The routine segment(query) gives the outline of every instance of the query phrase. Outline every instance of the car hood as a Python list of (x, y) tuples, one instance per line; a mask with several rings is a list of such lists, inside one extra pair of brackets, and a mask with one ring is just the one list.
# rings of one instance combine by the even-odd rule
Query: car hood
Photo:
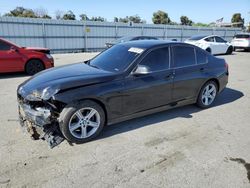
[(36, 51), (44, 53), (50, 53), (50, 49), (46, 48), (34, 47), (23, 47), (23, 49), (31, 51)]
[(59, 90), (63, 90), (76, 87), (82, 87), (80, 86), (95, 84), (105, 82), (109, 80), (116, 78), (116, 74), (111, 72), (106, 71), (92, 67), (83, 63), (75, 63), (77, 64), (73, 64), (49, 69), (41, 72), (35, 75), (20, 85), (18, 89), (18, 91), (21, 86), (23, 91), (24, 90), (26, 94), (28, 94), (35, 90), (41, 90), (47, 87), (55, 87), (59, 89)]

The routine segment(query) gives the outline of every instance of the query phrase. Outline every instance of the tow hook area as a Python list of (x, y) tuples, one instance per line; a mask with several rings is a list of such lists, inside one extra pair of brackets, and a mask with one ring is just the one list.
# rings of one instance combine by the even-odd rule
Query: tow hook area
[(19, 118), (21, 126), (28, 132), (33, 140), (40, 140), (38, 139), (46, 140), (50, 148), (52, 148), (60, 144), (64, 139), (64, 138), (59, 130), (58, 126), (55, 120), (51, 116), (50, 110), (48, 110), (44, 108), (40, 108), (32, 109), (30, 106), (26, 105), (19, 105)]
[(26, 130), (30, 135), (33, 140), (40, 140), (38, 139), (46, 140), (48, 144), (51, 149), (58, 145), (65, 140), (64, 139), (64, 138), (58, 129), (56, 125), (46, 125), (42, 127), (38, 127), (28, 120), (26, 120), (20, 119), (20, 123), (23, 129), (27, 129)]

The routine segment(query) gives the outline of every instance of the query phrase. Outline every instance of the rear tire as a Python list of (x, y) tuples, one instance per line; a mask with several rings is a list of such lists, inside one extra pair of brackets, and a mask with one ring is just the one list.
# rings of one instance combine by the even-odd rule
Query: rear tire
[(201, 89), (197, 100), (197, 106), (198, 106), (203, 109), (208, 108), (212, 105), (216, 98), (217, 97), (218, 87), (217, 83), (213, 81), (209, 81), (205, 83)]
[(26, 64), (25, 68), (25, 72), (29, 75), (33, 75), (45, 69), (45, 67), (42, 61), (41, 61), (37, 59), (35, 59), (28, 61)]
[(82, 101), (78, 103), (70, 104), (65, 107), (61, 113), (59, 119), (59, 127), (62, 133), (67, 140), (73, 143), (75, 143), (79, 144), (87, 142), (93, 139), (100, 134), (105, 124), (106, 119), (104, 111), (102, 107), (98, 104), (93, 101), (89, 100), (85, 100), (87, 101)]
[(226, 54), (228, 55), (232, 54), (233, 50), (233, 48), (234, 47), (230, 46), (229, 47), (227, 50)]

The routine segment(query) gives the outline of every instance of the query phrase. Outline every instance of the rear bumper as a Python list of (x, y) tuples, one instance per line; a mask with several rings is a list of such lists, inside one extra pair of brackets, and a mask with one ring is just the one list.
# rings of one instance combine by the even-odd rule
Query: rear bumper
[(234, 49), (248, 49), (249, 51), (250, 47), (250, 46), (245, 47), (241, 46), (234, 46)]
[(225, 73), (218, 78), (220, 87), (219, 88), (219, 93), (223, 91), (226, 87), (228, 83), (228, 81), (229, 73), (227, 72)]
[(52, 58), (48, 59), (50, 58), (45, 58), (44, 60), (44, 64), (46, 69), (54, 67), (54, 59)]

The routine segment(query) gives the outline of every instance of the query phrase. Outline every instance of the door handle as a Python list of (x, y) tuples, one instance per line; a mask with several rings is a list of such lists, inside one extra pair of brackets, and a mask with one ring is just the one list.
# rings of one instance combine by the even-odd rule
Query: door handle
[(173, 79), (174, 77), (174, 75), (172, 74), (170, 74), (166, 76), (165, 79), (170, 80), (168, 79)]
[(205, 68), (201, 67), (203, 68), (200, 68), (200, 71), (203, 72), (205, 71)]

